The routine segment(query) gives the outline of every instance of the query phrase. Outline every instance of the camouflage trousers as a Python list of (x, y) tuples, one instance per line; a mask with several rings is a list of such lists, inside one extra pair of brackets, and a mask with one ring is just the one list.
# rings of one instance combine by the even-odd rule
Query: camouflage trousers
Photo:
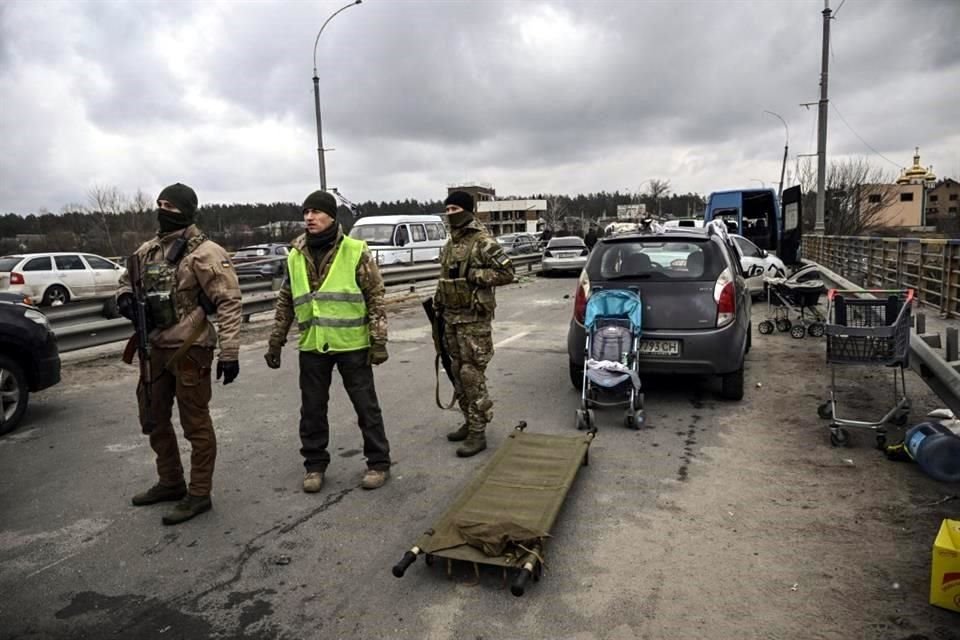
[[(149, 437), (150, 444), (156, 455), (156, 464), (160, 483), (173, 486), (185, 481), (177, 436), (171, 422), (174, 400), (179, 410), (180, 424), (186, 438), (191, 444), (189, 493), (198, 496), (210, 495), (216, 456), (216, 439), (209, 410), (211, 395), (211, 371), (214, 349), (192, 346), (178, 362), (175, 374), (164, 368), (177, 349), (153, 348), (151, 362), (154, 379), (151, 391), (151, 406), (155, 427)], [(142, 385), (138, 384), (137, 391), (140, 419), (142, 425), (146, 412)]]
[(489, 396), (486, 383), (485, 370), (493, 355), (492, 331), (490, 321), (482, 321), (459, 324), (446, 324), (444, 338), (446, 348), (450, 356), (456, 391), (459, 396), (459, 405), (469, 430), (475, 432), (483, 432), (493, 416), (492, 410), (493, 404)]

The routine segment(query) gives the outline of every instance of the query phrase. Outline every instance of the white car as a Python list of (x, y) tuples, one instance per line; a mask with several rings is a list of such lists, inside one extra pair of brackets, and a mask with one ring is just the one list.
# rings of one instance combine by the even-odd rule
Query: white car
[(119, 279), (125, 268), (103, 257), (84, 253), (53, 252), (13, 255), (0, 257), (0, 290), (27, 295), (44, 306), (62, 305), (72, 300), (103, 298), (113, 295), (118, 287)]
[(757, 247), (754, 243), (742, 236), (730, 233), (738, 252), (743, 272), (746, 276), (748, 289), (753, 296), (764, 292), (764, 276), (775, 277), (787, 277), (787, 270), (782, 260), (775, 255)]
[(545, 247), (541, 264), (541, 271), (544, 275), (557, 272), (564, 272), (579, 273), (586, 264), (589, 252), (583, 240), (576, 236), (552, 238)]

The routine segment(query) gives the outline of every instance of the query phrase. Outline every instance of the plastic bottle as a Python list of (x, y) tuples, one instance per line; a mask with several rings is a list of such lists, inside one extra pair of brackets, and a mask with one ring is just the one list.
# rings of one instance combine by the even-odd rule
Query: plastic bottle
[(944, 482), (960, 482), (960, 438), (944, 425), (933, 422), (925, 422), (917, 425), (908, 430), (905, 436), (904, 443), (910, 455), (926, 473), (935, 479)]

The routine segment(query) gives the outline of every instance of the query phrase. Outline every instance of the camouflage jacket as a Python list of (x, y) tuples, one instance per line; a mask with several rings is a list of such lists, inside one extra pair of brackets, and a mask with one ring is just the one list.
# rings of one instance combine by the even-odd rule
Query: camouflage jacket
[[(502, 248), (479, 221), (474, 220), (464, 226), (452, 229), (451, 236), (439, 254), (442, 272), (434, 302), (435, 309), (442, 314), (445, 321), (451, 324), (458, 324), (470, 322), (488, 321), (493, 318), (496, 305), (494, 287), (512, 283), (514, 278), (514, 267)], [(466, 265), (465, 274), (459, 272)]]
[[(177, 323), (165, 329), (154, 329), (150, 334), (151, 344), (159, 348), (177, 348), (193, 334), (198, 322), (206, 322), (207, 328), (193, 344), (213, 348), (218, 342), (218, 333), (198, 303), (201, 290), (217, 308), (216, 316), (219, 327), (220, 359), (237, 361), (239, 353), (239, 337), (242, 320), (241, 294), (237, 276), (229, 256), (221, 246), (210, 240), (200, 240), (201, 232), (194, 224), (186, 229), (158, 235), (140, 246), (134, 254), (138, 259), (143, 273), (148, 273), (150, 265), (167, 265), (166, 254), (172, 244), (179, 238), (200, 241), (192, 251), (183, 257), (175, 267), (172, 285)], [(127, 271), (121, 275), (117, 296), (132, 292)]]
[[(385, 300), (385, 286), (375, 260), (369, 250), (365, 248), (356, 269), (356, 281), (364, 296), (371, 342), (385, 344), (387, 340), (387, 324)], [(288, 276), (284, 280), (278, 295), (275, 310), (275, 322), (269, 341), (270, 347), (282, 347), (286, 342), (289, 331), (296, 318), (292, 299), (290, 282)], [(341, 228), (322, 270), (318, 273), (318, 265), (315, 261), (312, 251), (306, 246), (306, 235), (302, 234), (291, 242), (292, 247), (298, 249), (305, 257), (311, 289), (315, 290), (319, 288), (329, 272), (334, 252), (338, 250), (342, 241), (343, 233)]]

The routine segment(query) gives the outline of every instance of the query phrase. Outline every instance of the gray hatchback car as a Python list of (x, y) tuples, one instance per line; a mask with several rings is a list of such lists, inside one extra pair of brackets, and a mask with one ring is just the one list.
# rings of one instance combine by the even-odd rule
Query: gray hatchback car
[(616, 236), (600, 240), (591, 253), (577, 286), (573, 313), (568, 330), (568, 350), (571, 381), (577, 390), (582, 385), (586, 335), (583, 323), (587, 299), (597, 289), (632, 289), (640, 294), (642, 301), (642, 330), (638, 356), (640, 375), (673, 374), (718, 375), (722, 382), (722, 398), (740, 401), (744, 392), (744, 361), (751, 342), (751, 298), (732, 239), (716, 224), (703, 228), (668, 229)]

